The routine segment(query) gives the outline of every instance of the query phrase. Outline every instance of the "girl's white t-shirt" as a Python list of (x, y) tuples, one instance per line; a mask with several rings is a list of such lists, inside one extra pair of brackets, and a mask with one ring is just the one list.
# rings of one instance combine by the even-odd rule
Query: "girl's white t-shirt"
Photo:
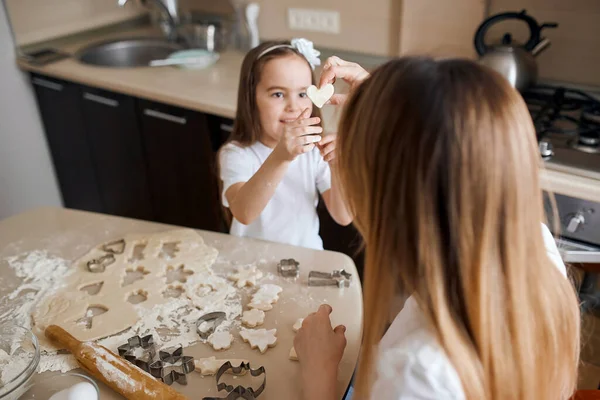
[[(249, 225), (243, 225), (234, 218), (230, 230), (231, 235), (255, 238), (321, 250), (323, 249), (323, 242), (319, 235), (319, 220), (316, 210), (319, 195), (331, 188), (331, 176), (329, 165), (324, 161), (319, 152), (315, 150), (298, 156), (291, 162), (285, 175), (277, 187), (273, 196), (258, 218)], [(248, 181), (259, 169), (273, 150), (259, 142), (243, 148), (234, 142), (224, 145), (220, 152), (220, 177), (223, 183), (222, 202), (225, 207), (230, 207), (224, 193), (234, 184)], [(271, 184), (264, 181), (265, 188)]]
[[(438, 341), (414, 298), (409, 296), (402, 310), (397, 316), (380, 342), (377, 364), (377, 379), (372, 388), (371, 399), (430, 400), (449, 399), (464, 400), (465, 396), (459, 376)], [(546, 226), (542, 224), (543, 237), (549, 257), (566, 278), (566, 269), (552, 235)]]

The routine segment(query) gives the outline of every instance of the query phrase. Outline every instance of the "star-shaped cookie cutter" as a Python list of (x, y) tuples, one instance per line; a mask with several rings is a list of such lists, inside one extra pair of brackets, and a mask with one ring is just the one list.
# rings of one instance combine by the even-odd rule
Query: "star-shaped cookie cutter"
[[(205, 314), (198, 319), (196, 327), (198, 335), (203, 339), (207, 339), (215, 331), (216, 327), (222, 323), (226, 318), (226, 313), (218, 311)], [(209, 324), (205, 330), (201, 329), (204, 322)]]
[(172, 385), (173, 381), (183, 385), (187, 385), (187, 379), (186, 375), (195, 370), (195, 366), (193, 357), (183, 356), (183, 349), (181, 346), (173, 349), (161, 350), (159, 352), (159, 360), (156, 361), (149, 365), (149, 371), (151, 375), (168, 385)]
[[(235, 400), (241, 398), (248, 400), (254, 400), (259, 397), (266, 387), (266, 369), (262, 366), (257, 369), (252, 369), (249, 363), (242, 363), (236, 367), (234, 366), (228, 361), (221, 366), (216, 374), (217, 388), (218, 391), (227, 391), (228, 393), (226, 397), (219, 398), (215, 397), (204, 397), (203, 400)], [(262, 375), (264, 378), (262, 383), (255, 391), (253, 388), (240, 386), (235, 387), (224, 383), (220, 383), (221, 378), (229, 369), (236, 375), (240, 375), (242, 372), (247, 371), (254, 377)]]
[(299, 276), (299, 272), (300, 270), (299, 266), (299, 262), (294, 259), (283, 259), (277, 264), (277, 269), (279, 274), (284, 277), (293, 277), (295, 278)]
[(128, 339), (128, 343), (118, 347), (118, 351), (119, 355), (138, 367), (149, 373), (149, 366), (153, 361), (156, 354), (154, 342), (152, 334), (142, 337), (138, 336), (134, 336)]
[(337, 286), (340, 288), (345, 287), (349, 287), (351, 282), (352, 275), (344, 270), (335, 270), (330, 273), (315, 271), (310, 271), (308, 279), (308, 286)]
[(106, 267), (110, 265), (116, 261), (114, 254), (107, 254), (97, 259), (93, 259), (87, 262), (87, 268), (89, 272), (96, 273), (102, 273), (105, 271)]

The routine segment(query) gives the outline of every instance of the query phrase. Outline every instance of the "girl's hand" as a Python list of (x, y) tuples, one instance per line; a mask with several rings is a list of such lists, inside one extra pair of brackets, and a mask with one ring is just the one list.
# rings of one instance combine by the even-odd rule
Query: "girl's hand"
[(313, 150), (315, 146), (321, 139), (320, 135), (323, 131), (322, 126), (313, 126), (320, 123), (320, 118), (316, 117), (310, 118), (310, 109), (307, 107), (295, 121), (288, 122), (285, 126), (283, 134), (279, 142), (275, 148), (274, 153), (278, 154), (281, 158), (287, 161), (291, 161), (301, 154), (309, 152)]
[[(333, 84), (337, 78), (343, 79), (347, 83), (350, 85), (350, 91), (354, 90), (361, 83), (371, 75), (363, 68), (359, 64), (343, 60), (336, 56), (332, 56), (324, 63), (319, 85), (320, 88), (329, 83)], [(328, 102), (327, 104), (340, 105), (344, 103), (349, 95), (346, 94), (334, 94)]]
[(302, 326), (296, 335), (294, 341), (294, 345), (301, 367), (303, 381), (314, 386), (316, 382), (321, 382), (326, 385), (331, 380), (335, 385), (338, 367), (343, 355), (346, 344), (345, 332), (346, 328), (342, 324), (333, 330), (329, 316), (333, 309), (328, 305), (325, 304), (320, 306), (317, 312), (310, 315), (304, 319)]
[(324, 135), (320, 142), (317, 145), (322, 156), (325, 161), (331, 164), (334, 160), (336, 155), (335, 151), (336, 147), (336, 138), (337, 138), (336, 134), (327, 134), (329, 135)]

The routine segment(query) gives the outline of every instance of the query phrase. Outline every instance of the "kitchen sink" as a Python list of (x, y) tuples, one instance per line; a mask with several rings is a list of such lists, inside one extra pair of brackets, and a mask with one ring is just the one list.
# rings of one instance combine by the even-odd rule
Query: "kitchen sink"
[(134, 38), (117, 40), (95, 44), (81, 50), (76, 57), (81, 63), (98, 66), (118, 68), (137, 67), (148, 66), (151, 60), (164, 59), (171, 54), (185, 48), (180, 44), (170, 42), (164, 39), (152, 38)]

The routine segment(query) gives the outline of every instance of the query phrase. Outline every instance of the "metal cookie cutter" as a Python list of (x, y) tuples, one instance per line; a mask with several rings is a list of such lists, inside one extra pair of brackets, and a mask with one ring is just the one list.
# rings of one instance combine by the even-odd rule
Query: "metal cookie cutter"
[(225, 320), (226, 316), (225, 312), (212, 312), (206, 314), (199, 318), (197, 325), (197, 332), (202, 339), (207, 339), (215, 331), (216, 327), (222, 323)]
[(128, 339), (128, 343), (118, 347), (118, 351), (119, 355), (138, 367), (149, 373), (150, 368), (149, 367), (153, 360), (156, 354), (153, 337), (151, 334), (143, 337), (135, 336)]
[(282, 259), (277, 266), (278, 273), (282, 276), (287, 277), (294, 277), (294, 278), (298, 277), (300, 268), (299, 267), (299, 263), (294, 259)]
[(170, 350), (159, 350), (159, 360), (156, 361), (149, 365), (149, 371), (151, 375), (168, 385), (172, 385), (173, 381), (183, 385), (187, 385), (187, 379), (186, 375), (195, 370), (195, 366), (193, 357), (183, 356), (183, 347), (178, 347)]
[[(236, 367), (232, 366), (231, 362), (227, 362), (221, 366), (216, 375), (217, 387), (217, 391), (227, 391), (228, 393), (226, 397), (219, 398), (213, 397), (204, 397), (203, 400), (235, 400), (241, 398), (247, 400), (254, 400), (259, 397), (266, 387), (266, 372), (264, 366), (257, 369), (251, 369), (250, 364), (248, 363), (243, 363)], [(231, 385), (227, 385), (226, 383), (220, 383), (221, 376), (231, 369), (231, 370), (235, 375), (239, 375), (244, 371), (249, 371), (254, 378), (263, 374), (264, 378), (262, 384), (255, 390), (250, 387), (246, 388), (242, 386), (235, 387)]]
[(99, 258), (91, 260), (87, 262), (87, 268), (89, 272), (96, 273), (101, 273), (105, 271), (106, 267), (110, 265), (115, 262), (115, 256), (112, 254), (108, 254)]
[(308, 284), (310, 286), (337, 286), (341, 288), (350, 286), (351, 280), (352, 275), (344, 270), (335, 270), (330, 273), (321, 272), (317, 271), (309, 271)]
[(102, 245), (101, 249), (106, 252), (108, 253), (117, 254), (121, 254), (124, 252), (125, 246), (125, 240), (123, 239), (119, 239), (121, 240), (116, 240)]

